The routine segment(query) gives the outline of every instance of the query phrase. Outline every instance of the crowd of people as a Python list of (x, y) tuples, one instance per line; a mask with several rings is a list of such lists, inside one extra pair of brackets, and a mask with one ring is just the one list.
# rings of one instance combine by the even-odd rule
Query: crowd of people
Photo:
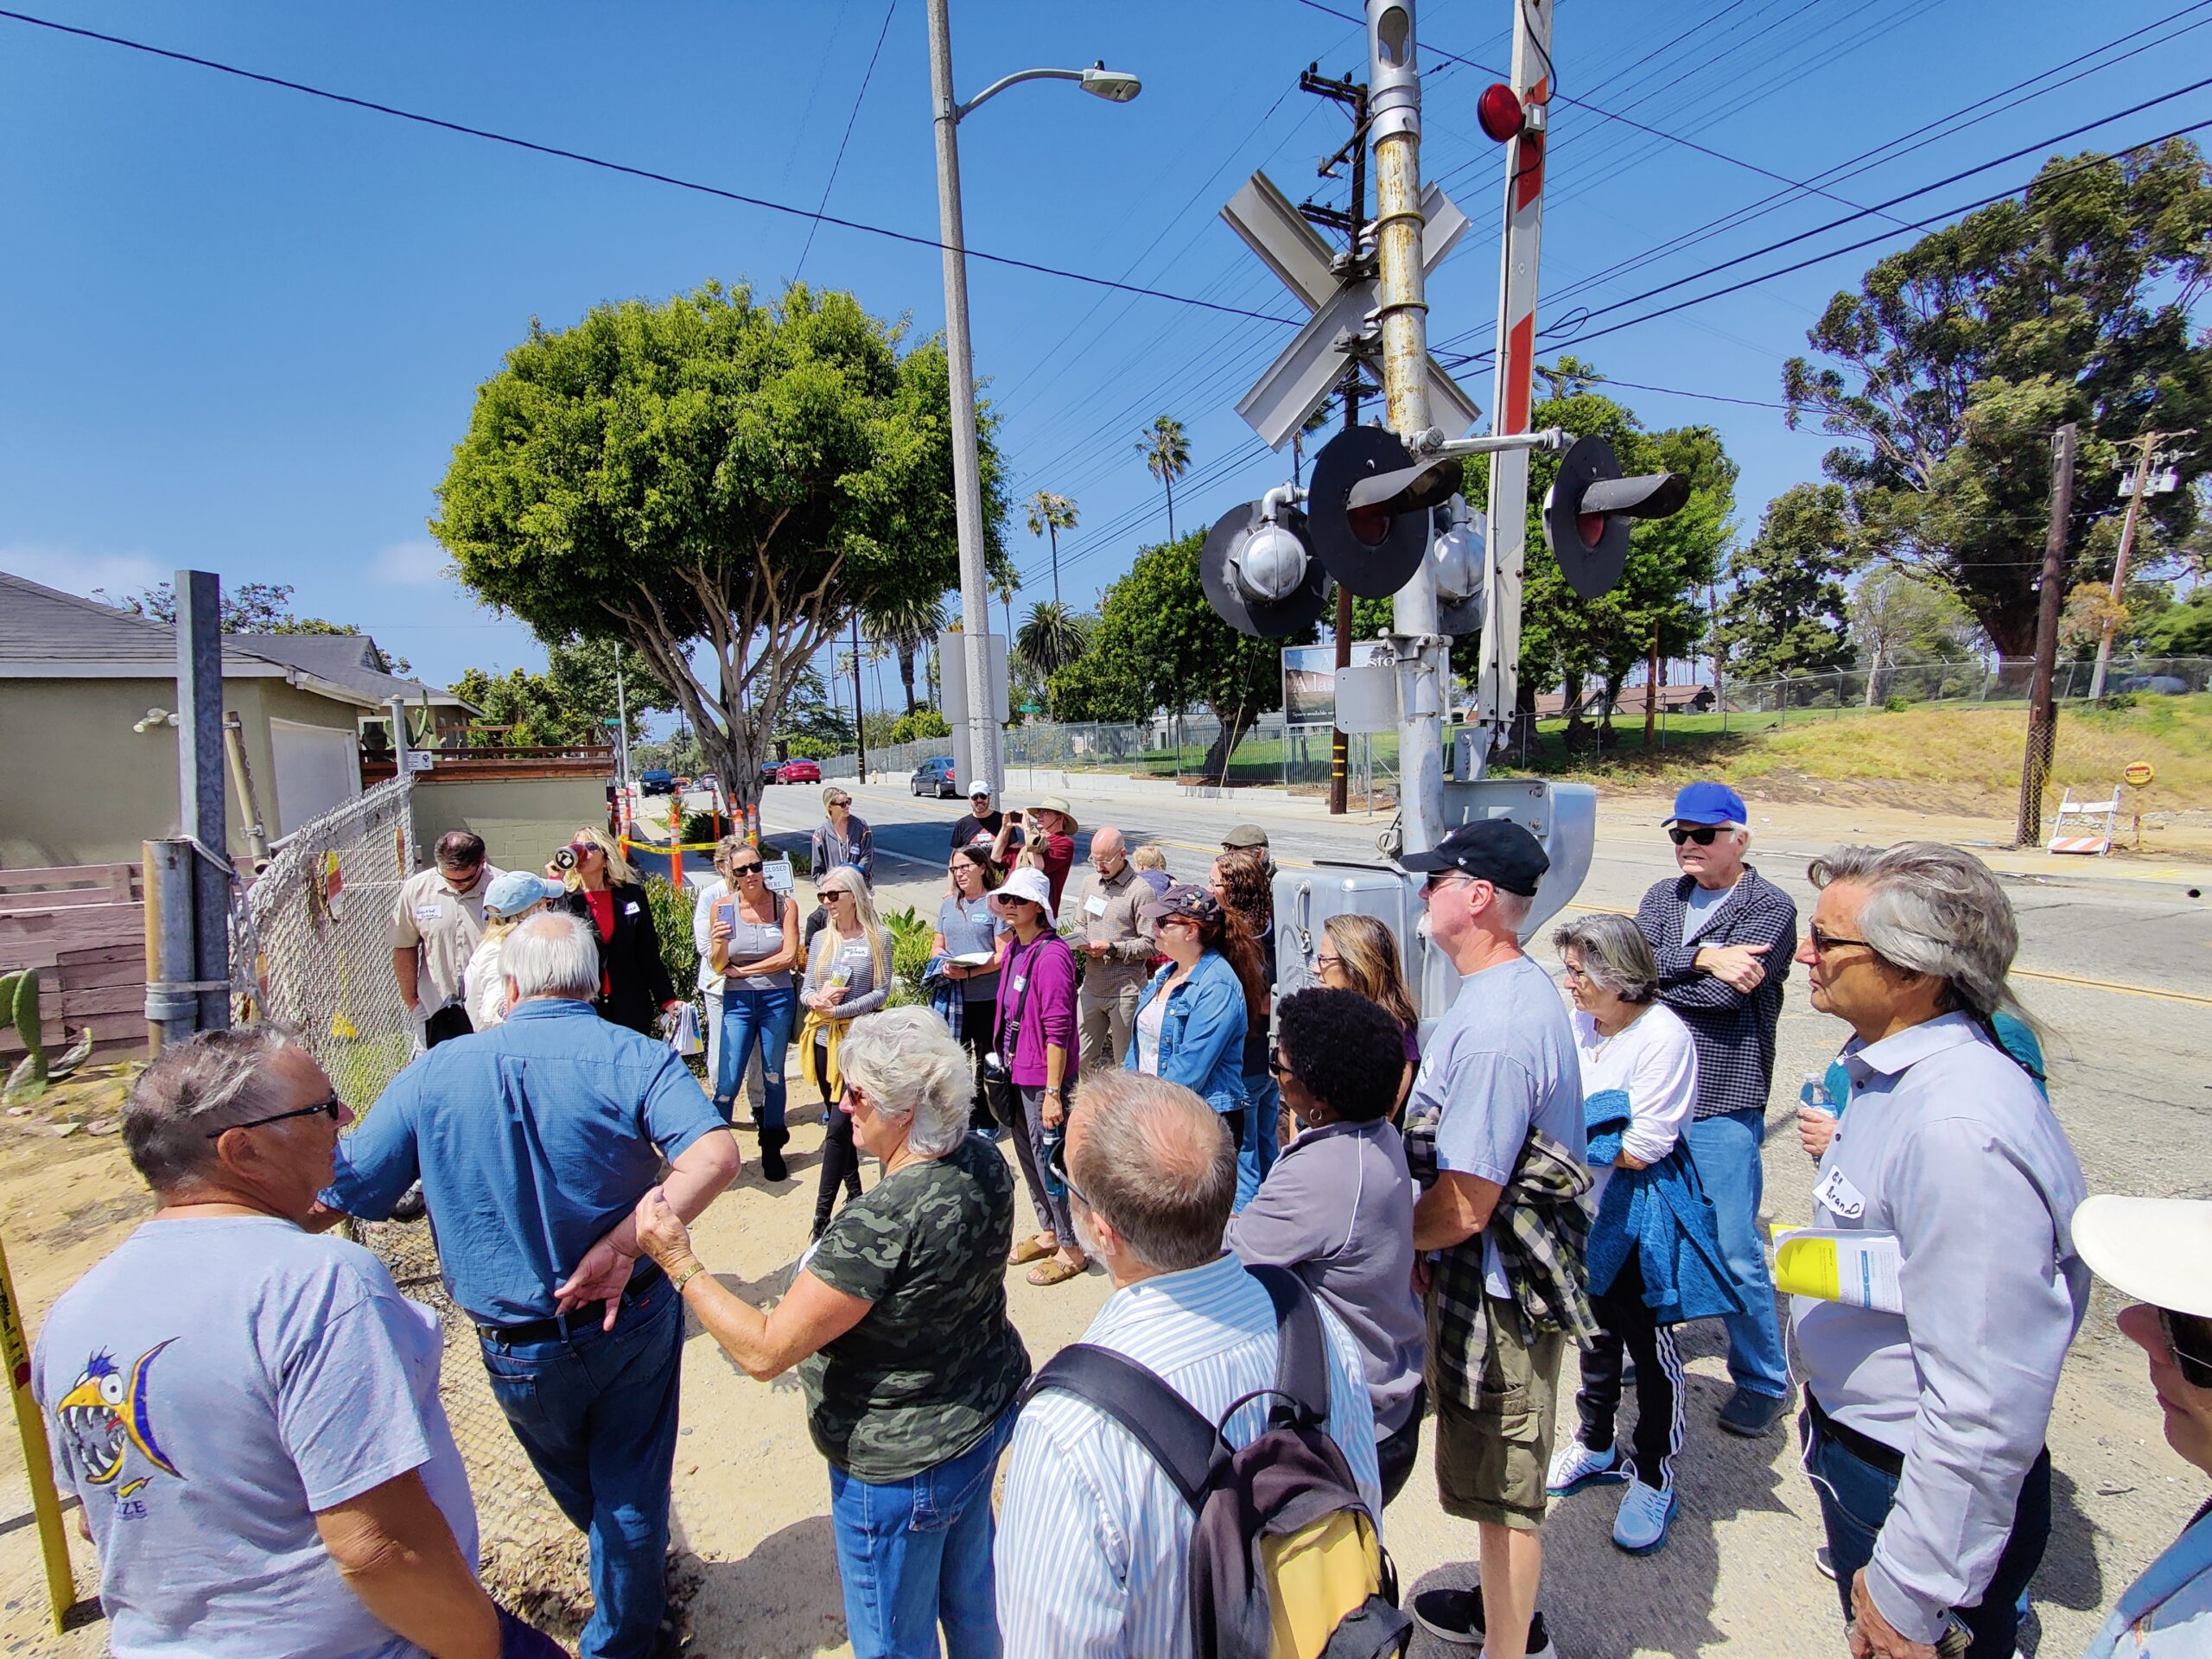
[[(1265, 832), (1233, 830), (1203, 886), (1168, 880), (1160, 852), (1097, 826), (1071, 893), (1078, 823), (1064, 798), (1003, 813), (979, 787), (951, 836), (922, 1005), (900, 1001), (868, 874), (874, 834), (835, 786), (814, 841), (817, 922), (766, 884), (759, 846), (729, 837), (693, 916), (712, 1041), (705, 1088), (652, 1025), (673, 997), (644, 894), (617, 842), (584, 829), (539, 875), (493, 869), (475, 836), (450, 833), (397, 899), (392, 963), (420, 1050), (359, 1122), (302, 1040), (273, 1027), (205, 1035), (161, 1054), (132, 1086), (122, 1132), (158, 1211), (54, 1306), (33, 1364), (61, 1480), (81, 1499), (118, 1654), (527, 1655), (556, 1650), (477, 1585), (474, 1508), (440, 1402), (438, 1327), (336, 1224), (426, 1212), (495, 1396), (546, 1489), (591, 1547), (586, 1659), (672, 1654), (664, 1573), (686, 1314), (751, 1377), (798, 1372), (823, 1460), (848, 1633), (859, 1656), (1171, 1656), (1232, 1650), (1238, 1562), (1326, 1561), (1324, 1611), (1300, 1589), (1301, 1641), (1357, 1625), (1374, 1652), (1400, 1650), (1412, 1627), (1496, 1659), (1556, 1652), (1543, 1612), (1542, 1524), (1554, 1501), (1618, 1485), (1613, 1543), (1637, 1556), (1666, 1545), (1689, 1424), (1676, 1327), (1723, 1321), (1731, 1387), (1714, 1426), (1754, 1438), (1775, 1431), (1790, 1402), (1853, 1654), (2007, 1659), (2052, 1525), (2048, 1421), (2093, 1271), (2135, 1299), (2120, 1325), (2145, 1350), (2170, 1443), (2212, 1474), (2212, 1203), (2088, 1197), (2008, 976), (2018, 940), (2005, 893), (1972, 855), (1933, 842), (1837, 849), (1811, 864), (1812, 918), (1748, 863), (1748, 815), (1725, 785), (1685, 788), (1663, 824), (1678, 868), (1629, 916), (1590, 912), (1554, 931), (1560, 982), (1524, 950), (1548, 857), (1526, 829), (1480, 819), (1401, 862), (1459, 990), (1424, 1023), (1393, 930), (1349, 914), (1279, 947)], [(1793, 964), (1843, 1040), (1800, 1114), (1815, 1221), (1890, 1265), (1881, 1287), (1793, 1298), (1794, 1381), (1758, 1218), (1777, 1021)], [(689, 1228), (741, 1173), (737, 1098), (753, 1068), (761, 1176), (786, 1182), (791, 1045), (826, 1117), (811, 1243), (775, 1305), (760, 1308), (709, 1272)], [(2212, 1518), (2205, 1512), (2120, 1599), (2092, 1654), (2212, 1654)], [(1415, 1475), (1426, 1423), (1440, 1507), (1472, 1526), (1480, 1580), (1390, 1602), (1385, 1511)], [(1008, 1270), (1049, 1287), (1099, 1267), (1113, 1289), (1079, 1344), (1037, 1367), (1007, 1309)], [(1310, 1549), (1263, 1551), (1238, 1530), (1289, 1516)], [(1570, 1346), (1581, 1378), (1564, 1437), (1558, 1391)], [(1306, 951), (1291, 991), (1278, 949)], [(1617, 1427), (1632, 1362), (1635, 1424)], [(1016, 1170), (1035, 1226), (1016, 1227)]]

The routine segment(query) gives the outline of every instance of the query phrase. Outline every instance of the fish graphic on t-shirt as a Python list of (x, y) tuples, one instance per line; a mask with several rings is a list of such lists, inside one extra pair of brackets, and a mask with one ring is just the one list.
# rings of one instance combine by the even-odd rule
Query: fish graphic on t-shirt
[[(53, 1407), (55, 1422), (95, 1485), (111, 1484), (123, 1473), (128, 1450), (134, 1447), (156, 1471), (185, 1478), (160, 1445), (153, 1427), (149, 1395), (149, 1376), (153, 1362), (174, 1338), (158, 1344), (124, 1370), (106, 1351), (93, 1355), (71, 1389)], [(151, 1477), (144, 1475), (124, 1488), (124, 1496), (142, 1488)]]

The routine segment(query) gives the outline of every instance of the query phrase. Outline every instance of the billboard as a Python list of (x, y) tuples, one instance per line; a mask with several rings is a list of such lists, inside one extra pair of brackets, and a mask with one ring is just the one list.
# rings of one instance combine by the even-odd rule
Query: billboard
[[(1282, 647), (1281, 655), (1284, 720), (1286, 726), (1334, 726), (1336, 712), (1335, 678), (1336, 646), (1332, 644)], [(1385, 648), (1382, 640), (1354, 641), (1350, 651), (1351, 666), (1367, 666), (1376, 662)]]

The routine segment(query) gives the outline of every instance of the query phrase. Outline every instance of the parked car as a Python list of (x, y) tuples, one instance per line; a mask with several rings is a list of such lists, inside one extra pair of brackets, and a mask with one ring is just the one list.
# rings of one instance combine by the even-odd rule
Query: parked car
[(954, 772), (954, 762), (950, 757), (936, 757), (925, 761), (914, 770), (910, 779), (910, 792), (916, 797), (930, 796), (941, 798), (957, 798), (958, 793)]
[(639, 776), (639, 782), (643, 794), (648, 796), (673, 794), (676, 787), (672, 774), (665, 770), (654, 769), (644, 772)]
[(2120, 692), (2177, 696), (2187, 695), (2190, 689), (2187, 681), (2179, 676), (2149, 674), (2127, 676), (2119, 679), (2112, 689)]
[(812, 759), (793, 758), (782, 763), (777, 770), (777, 781), (784, 784), (821, 783), (822, 776), (819, 764)]

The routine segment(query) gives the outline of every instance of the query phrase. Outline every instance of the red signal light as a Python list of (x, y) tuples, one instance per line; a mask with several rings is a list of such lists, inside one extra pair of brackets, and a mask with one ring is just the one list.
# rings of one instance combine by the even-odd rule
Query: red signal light
[(1510, 86), (1501, 83), (1491, 86), (1479, 95), (1477, 105), (1478, 122), (1484, 133), (1496, 143), (1507, 143), (1521, 136), (1525, 124), (1525, 113), (1521, 99)]

